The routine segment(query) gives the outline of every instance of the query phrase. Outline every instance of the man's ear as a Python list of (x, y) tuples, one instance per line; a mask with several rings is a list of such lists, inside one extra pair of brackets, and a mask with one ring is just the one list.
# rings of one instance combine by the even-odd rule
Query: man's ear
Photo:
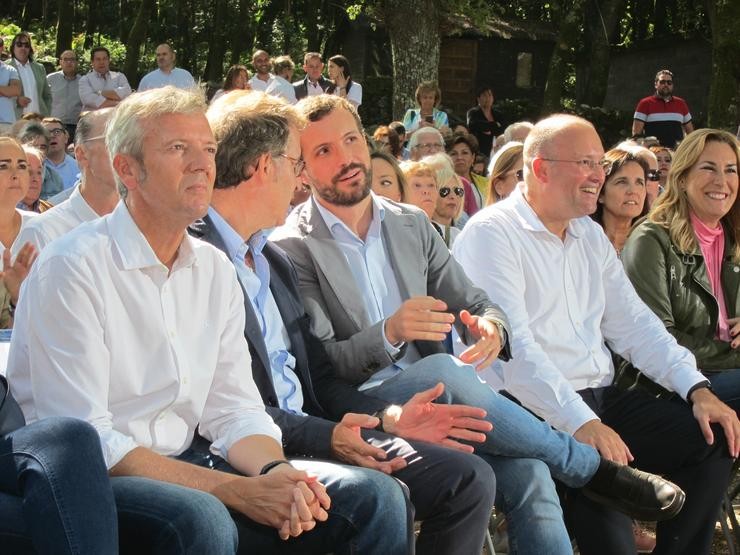
[(85, 149), (80, 143), (74, 147), (74, 155), (79, 167), (83, 170), (89, 166), (89, 161), (86, 154)]
[(545, 164), (545, 160), (541, 158), (534, 158), (531, 163), (532, 172), (536, 179), (541, 182), (547, 182), (549, 179), (549, 166)]
[(139, 186), (141, 178), (142, 172), (139, 162), (129, 155), (121, 154), (117, 154), (112, 161), (113, 168), (121, 181), (129, 191), (134, 190)]

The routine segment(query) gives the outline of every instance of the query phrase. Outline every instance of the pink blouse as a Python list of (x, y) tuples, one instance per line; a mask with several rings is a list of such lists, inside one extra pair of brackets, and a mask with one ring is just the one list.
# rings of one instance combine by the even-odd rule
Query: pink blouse
[(723, 341), (731, 341), (727, 319), (727, 310), (721, 282), (721, 271), (724, 254), (724, 231), (721, 223), (713, 229), (704, 224), (691, 210), (690, 215), (691, 224), (698, 239), (700, 248), (704, 259), (713, 294), (718, 303), (719, 308), (718, 327), (716, 334), (716, 338)]

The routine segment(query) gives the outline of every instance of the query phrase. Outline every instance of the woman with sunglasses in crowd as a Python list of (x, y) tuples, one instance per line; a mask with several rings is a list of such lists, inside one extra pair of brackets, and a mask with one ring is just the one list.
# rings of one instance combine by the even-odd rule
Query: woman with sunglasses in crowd
[(523, 143), (516, 141), (512, 141), (503, 145), (494, 155), (489, 164), (489, 191), (486, 204), (490, 205), (509, 196), (519, 182), (523, 180)]
[(436, 175), (436, 180), (439, 185), (435, 209), (431, 219), (436, 228), (444, 239), (446, 245), (450, 248), (465, 222), (460, 219), (465, 216), (463, 209), (465, 191), (461, 179), (455, 172), (451, 158), (443, 152), (423, 158), (424, 162), (434, 170)]

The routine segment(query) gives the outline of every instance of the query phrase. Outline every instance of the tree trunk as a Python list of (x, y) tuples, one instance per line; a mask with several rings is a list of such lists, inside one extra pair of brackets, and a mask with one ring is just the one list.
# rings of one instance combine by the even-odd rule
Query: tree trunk
[(740, 3), (736, 0), (707, 0), (707, 8), (712, 34), (712, 73), (710, 83), (708, 114), (707, 122), (710, 127), (723, 128), (736, 132), (740, 123), (740, 58), (737, 51), (737, 31), (740, 26)]
[(238, 17), (239, 24), (234, 26), (231, 41), (231, 54), (230, 65), (238, 64), (242, 53), (251, 49), (254, 41), (254, 21), (250, 11), (253, 2), (250, 0), (239, 0), (238, 9), (239, 16)]
[(99, 0), (88, 0), (87, 6), (86, 23), (84, 46), (86, 49), (90, 49), (94, 43), (94, 36), (97, 29), (98, 13), (100, 9)]
[(56, 46), (56, 56), (59, 57), (61, 53), (65, 50), (71, 49), (72, 43), (74, 16), (74, 4), (73, 0), (58, 0), (58, 7), (57, 33)]
[(614, 35), (625, 6), (625, 0), (600, 0), (596, 2), (588, 2), (584, 24), (585, 37), (584, 47), (581, 53), (577, 73), (577, 81), (576, 100), (578, 104), (586, 104), (590, 106), (601, 106), (606, 96), (610, 61), (610, 52), (611, 44), (614, 40)]
[(141, 46), (145, 41), (147, 36), (149, 21), (155, 0), (142, 0), (135, 20), (128, 37), (128, 41), (126, 44), (126, 57), (123, 71), (132, 87), (138, 86), (139, 77), (138, 72), (138, 65)]
[(223, 79), (223, 63), (225, 51), (225, 39), (223, 31), (225, 27), (226, 16), (228, 8), (226, 0), (215, 0), (214, 15), (211, 31), (211, 36), (205, 71), (205, 79), (208, 81), (219, 81)]
[(393, 119), (401, 119), (407, 109), (414, 107), (416, 103), (414, 96), (417, 87), (421, 81), (437, 81), (439, 64), (441, 39), (440, 34), (438, 9), (434, 0), (407, 0), (403, 2), (396, 2), (392, 0), (381, 0), (380, 5), (384, 21), (389, 35), (393, 65)]
[(554, 13), (560, 12), (560, 16), (556, 19), (559, 28), (559, 32), (549, 65), (543, 100), (542, 115), (546, 115), (550, 113), (560, 111), (564, 83), (567, 75), (567, 63), (573, 59), (573, 48), (578, 44), (580, 33), (580, 28), (585, 0), (573, 0), (570, 6), (565, 6), (561, 3), (552, 2)]

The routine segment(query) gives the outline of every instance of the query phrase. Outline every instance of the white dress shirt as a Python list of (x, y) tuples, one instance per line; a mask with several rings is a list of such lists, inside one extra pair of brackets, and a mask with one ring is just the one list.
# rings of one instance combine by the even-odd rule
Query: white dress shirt
[[(21, 209), (16, 207), (16, 211), (21, 215), (21, 224), (18, 235), (17, 235), (15, 240), (10, 247), (13, 254), (15, 254), (23, 246), (21, 235), (26, 226), (33, 220), (40, 215), (39, 213)], [(4, 252), (7, 246), (0, 242), (0, 257)]]
[(269, 77), (267, 81), (264, 81), (257, 76), (256, 72), (249, 80), (248, 82), (254, 91), (266, 92), (267, 87), (271, 84), (275, 77), (273, 74), (269, 74)]
[(83, 110), (91, 111), (96, 110), (105, 102), (106, 98), (100, 93), (104, 90), (111, 90), (115, 91), (121, 100), (130, 95), (132, 90), (127, 80), (126, 76), (122, 73), (110, 71), (103, 75), (99, 74), (95, 71), (91, 71), (81, 78), (79, 84), (79, 93), (83, 106)]
[(79, 187), (75, 187), (69, 199), (36, 216), (27, 223), (21, 230), (13, 246), (14, 255), (25, 242), (31, 242), (40, 251), (53, 240), (65, 234), (85, 222), (97, 219), (99, 216), (84, 199), (79, 191)]
[(564, 241), (548, 231), (517, 187), (507, 199), (484, 209), (471, 218), (453, 246), (453, 253), (473, 282), (484, 290), (506, 313), (512, 326), (512, 360), (502, 365), (503, 386), (525, 405), (558, 429), (573, 433), (586, 422), (597, 418), (577, 393), (581, 389), (609, 386), (613, 381), (615, 370), (606, 344), (658, 383), (684, 397), (692, 386), (707, 379), (697, 371), (694, 355), (676, 343), (663, 324), (639, 298), (626, 275), (613, 247), (599, 226), (588, 217), (571, 220)]
[[(373, 324), (381, 321), (391, 316), (402, 306), (403, 300), (384, 241), (382, 231), (382, 222), (385, 216), (385, 210), (372, 192), (373, 217), (364, 242), (346, 224), (316, 201), (311, 199), (332, 235), (337, 246), (344, 255), (355, 282), (362, 296), (369, 320)], [(403, 357), (386, 367), (376, 372), (371, 378), (360, 385), (357, 390), (364, 391), (377, 386), (419, 360), (421, 356), (413, 343), (408, 343)], [(383, 337), (386, 350), (392, 358), (400, 354), (402, 346), (393, 346), (387, 338), (383, 328)]]
[(281, 98), (289, 104), (295, 104), (297, 101), (294, 88), (292, 84), (284, 78), (280, 76), (275, 76), (274, 78), (267, 87), (265, 91), (268, 94)]
[(168, 73), (164, 72), (159, 68), (145, 75), (140, 82), (137, 90), (141, 92), (152, 89), (164, 87), (170, 85), (182, 89), (189, 89), (195, 87), (195, 82), (193, 76), (186, 70), (175, 67)]
[(218, 249), (184, 234), (171, 272), (160, 262), (121, 201), (112, 214), (84, 224), (48, 246), (40, 256), (24, 284), (16, 314), (8, 367), (14, 393), (29, 423), (55, 414), (76, 417), (90, 422), (99, 433), (106, 463), (109, 469), (139, 445), (164, 455), (177, 455), (189, 447), (197, 425), (201, 434), (213, 443), (211, 450), (225, 458), (230, 447), (240, 439), (257, 433), (281, 441), (280, 431), (265, 411), (250, 370), (251, 362), (244, 334), (244, 300), (232, 265)]
[(23, 96), (29, 98), (30, 102), (27, 106), (23, 108), (23, 113), (27, 113), (34, 112), (38, 113), (41, 111), (39, 101), (35, 75), (32, 70), (31, 61), (29, 60), (24, 64), (16, 59), (16, 64), (18, 73), (23, 86)]

